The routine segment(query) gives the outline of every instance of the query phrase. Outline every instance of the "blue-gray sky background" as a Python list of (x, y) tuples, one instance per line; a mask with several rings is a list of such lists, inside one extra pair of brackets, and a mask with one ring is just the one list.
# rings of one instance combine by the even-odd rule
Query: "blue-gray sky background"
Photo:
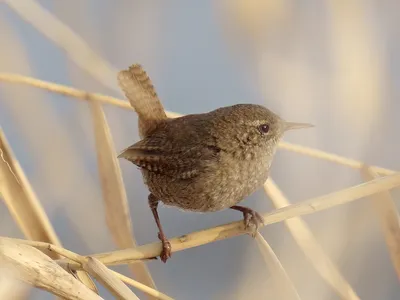
[[(400, 85), (400, 4), (397, 0), (369, 1), (268, 1), (257, 8), (257, 1), (213, 1), (36, 1), (66, 24), (117, 70), (138, 62), (147, 70), (166, 109), (184, 114), (210, 111), (218, 107), (241, 103), (257, 103), (267, 106), (287, 120), (314, 123), (316, 128), (288, 133), (285, 140), (335, 153), (399, 171)], [(87, 103), (27, 86), (0, 83), (0, 125), (65, 247), (82, 254), (116, 250), (106, 225), (99, 181), (90, 112)], [(175, 253), (167, 265), (157, 261), (147, 263), (158, 289), (177, 299), (279, 299), (279, 293), (255, 243), (248, 235), (235, 238)], [(304, 217), (319, 242), (363, 300), (398, 299), (400, 288), (377, 220), (367, 199)], [(3, 3), (0, 10), (0, 72), (12, 72), (95, 92), (122, 98), (115, 77), (111, 83), (115, 88), (106, 87), (70, 60), (65, 52)], [(362, 179), (357, 171), (332, 163), (279, 150), (274, 161), (271, 175), (293, 204), (298, 202), (360, 183)], [(296, 244), (282, 222), (265, 228), (260, 231), (273, 248), (303, 299), (339, 299), (333, 290), (325, 284)], [(135, 235), (140, 245), (157, 241), (157, 230), (147, 203), (147, 190), (136, 167), (125, 161), (120, 161), (129, 201)], [(204, 214), (189, 213), (161, 206), (160, 215), (166, 234), (171, 237), (240, 219), (241, 215), (232, 211)], [(116, 149), (120, 150), (138, 140), (136, 114), (104, 104)], [(23, 237), (4, 204), (0, 201), (0, 235)], [(275, 209), (261, 189), (242, 203), (263, 212)], [(49, 294), (35, 289), (29, 299), (50, 299)], [(108, 293), (104, 299), (112, 299)], [(399, 198), (399, 192), (392, 195)]]

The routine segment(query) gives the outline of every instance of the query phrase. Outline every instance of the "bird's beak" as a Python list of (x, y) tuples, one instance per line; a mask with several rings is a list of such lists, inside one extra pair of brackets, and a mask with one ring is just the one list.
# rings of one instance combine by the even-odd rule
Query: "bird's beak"
[(118, 154), (117, 158), (125, 158), (126, 154), (128, 148), (127, 148), (123, 150)]
[(289, 122), (285, 122), (284, 125), (284, 131), (292, 130), (297, 129), (307, 128), (314, 127), (314, 125), (306, 123), (301, 123)]

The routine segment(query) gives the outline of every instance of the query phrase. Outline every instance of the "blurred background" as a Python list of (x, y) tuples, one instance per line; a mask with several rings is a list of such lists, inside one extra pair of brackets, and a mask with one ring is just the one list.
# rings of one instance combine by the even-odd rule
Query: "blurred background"
[[(395, 0), (353, 0), (295, 1), (291, 0), (145, 1), (13, 1), (0, 3), (0, 72), (11, 72), (123, 99), (117, 85), (116, 72), (134, 63), (141, 63), (149, 74), (166, 109), (183, 114), (205, 112), (224, 106), (240, 103), (263, 104), (287, 120), (314, 123), (316, 128), (288, 133), (285, 140), (360, 160), (394, 170), (400, 170), (399, 152), (400, 102), (400, 2)], [(91, 114), (86, 102), (28, 86), (0, 82), (0, 125), (64, 247), (81, 254), (117, 250), (106, 223), (99, 178)], [(273, 275), (263, 262), (255, 241), (246, 235), (175, 253), (167, 264), (152, 260), (147, 265), (159, 290), (176, 299), (281, 299), (280, 290), (273, 283)], [(399, 299), (400, 287), (382, 234), (370, 202), (359, 201), (304, 217), (324, 251), (335, 263), (361, 299)], [(363, 182), (359, 172), (339, 165), (279, 149), (272, 166), (272, 177), (293, 204)], [(323, 281), (297, 245), (282, 222), (262, 228), (261, 233), (274, 250), (302, 299), (339, 299), (338, 295)], [(138, 244), (157, 242), (157, 229), (147, 202), (148, 192), (136, 167), (121, 159), (120, 164), (128, 198), (134, 233)], [(187, 213), (161, 205), (159, 212), (167, 236), (172, 237), (241, 219), (241, 215), (233, 211), (204, 214)], [(103, 105), (117, 152), (138, 140), (137, 118), (134, 112), (109, 105)], [(4, 203), (0, 201), (0, 235), (22, 238), (22, 234)], [(275, 208), (261, 189), (242, 203), (261, 212), (271, 211)], [(69, 28), (101, 58), (104, 64), (51, 24), (55, 18)], [(33, 288), (27, 299), (51, 299), (50, 294)], [(36, 15), (31, 3), (47, 11), (47, 17)], [(118, 267), (119, 271), (130, 274), (127, 267)], [(106, 299), (113, 299), (106, 291), (101, 290)], [(399, 198), (399, 191), (392, 196)]]

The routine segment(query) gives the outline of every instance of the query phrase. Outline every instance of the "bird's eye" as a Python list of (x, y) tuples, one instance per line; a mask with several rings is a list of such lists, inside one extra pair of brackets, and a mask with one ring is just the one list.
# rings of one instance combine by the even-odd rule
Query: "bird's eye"
[(268, 124), (263, 124), (259, 126), (259, 128), (260, 132), (265, 134), (266, 132), (267, 134), (270, 128)]

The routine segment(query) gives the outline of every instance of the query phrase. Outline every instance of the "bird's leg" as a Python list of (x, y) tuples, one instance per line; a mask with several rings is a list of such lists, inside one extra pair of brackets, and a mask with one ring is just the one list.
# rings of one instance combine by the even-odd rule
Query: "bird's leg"
[(167, 259), (171, 257), (171, 245), (167, 238), (166, 237), (163, 231), (158, 213), (157, 209), (159, 200), (152, 194), (150, 194), (148, 198), (149, 205), (153, 214), (156, 223), (159, 230), (158, 237), (161, 240), (162, 244), (162, 251), (160, 255), (161, 260), (165, 263)]
[(243, 212), (245, 230), (246, 229), (249, 229), (251, 223), (255, 226), (255, 230), (252, 235), (254, 238), (256, 234), (260, 225), (260, 224), (264, 224), (264, 220), (262, 216), (260, 214), (253, 210), (249, 208), (235, 205), (229, 208), (231, 209)]

